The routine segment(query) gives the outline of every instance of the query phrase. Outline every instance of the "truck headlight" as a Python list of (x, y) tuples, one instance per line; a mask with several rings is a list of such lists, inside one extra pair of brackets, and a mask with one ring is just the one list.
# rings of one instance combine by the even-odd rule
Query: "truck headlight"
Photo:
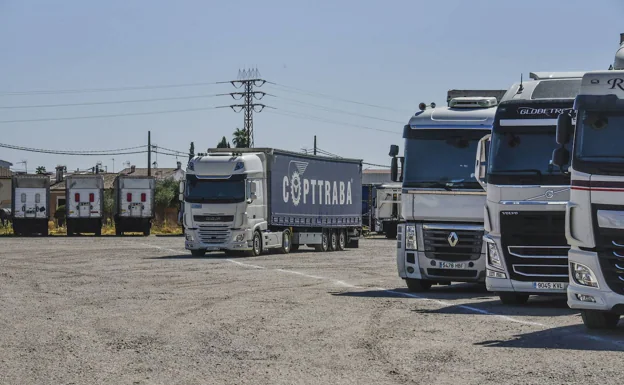
[(492, 266), (497, 267), (501, 269), (503, 269), (502, 263), (498, 249), (495, 242), (490, 241), (486, 241), (487, 247), (487, 251), (488, 263)]
[(244, 240), (245, 236), (245, 234), (243, 233), (241, 234), (239, 234), (235, 236), (235, 242), (242, 242)]
[(405, 246), (406, 250), (417, 250), (417, 246), (416, 227), (415, 225), (406, 225), (405, 228)]
[(598, 283), (596, 278), (592, 270), (584, 265), (573, 262), (571, 262), (570, 265), (572, 276), (575, 282), (580, 285), (598, 288)]
[(191, 233), (187, 233), (186, 232), (185, 237), (187, 241), (192, 241), (190, 242), (194, 241), (193, 235)]

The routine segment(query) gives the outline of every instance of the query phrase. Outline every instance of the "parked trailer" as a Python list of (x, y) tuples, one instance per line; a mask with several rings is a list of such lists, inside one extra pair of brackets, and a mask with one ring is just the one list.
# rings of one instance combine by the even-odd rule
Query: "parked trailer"
[(184, 204), (185, 247), (195, 255), (202, 255), (207, 251), (245, 252), (259, 255), (265, 251), (274, 249), (282, 253), (288, 253), (304, 245), (313, 247), (319, 251), (343, 250), (347, 247), (357, 247), (362, 230), (362, 161), (315, 156), (273, 149), (211, 149), (207, 155), (195, 157), (189, 162), (185, 182), (181, 182)]
[(91, 175), (76, 175), (68, 176), (66, 182), (66, 217), (67, 235), (70, 236), (82, 233), (93, 233), (97, 236), (101, 236), (103, 217), (103, 198), (104, 180), (102, 175), (93, 174)]
[(375, 222), (376, 232), (385, 234), (386, 238), (391, 239), (396, 239), (397, 235), (397, 226), (401, 219), (401, 197), (402, 185), (399, 183), (394, 183), (390, 184), (384, 184), (376, 188), (375, 210), (374, 214), (375, 218)]
[(152, 220), (154, 218), (155, 196), (155, 179), (150, 176), (140, 176), (118, 175), (114, 181), (114, 216), (116, 235), (122, 235), (126, 232), (138, 232), (142, 233), (146, 236), (150, 235)]
[(48, 177), (44, 175), (17, 175), (12, 177), (12, 199), (11, 208), (14, 233), (17, 235), (34, 235), (38, 234), (48, 236), (48, 224), (50, 216), (49, 210), (50, 196), (50, 181)]

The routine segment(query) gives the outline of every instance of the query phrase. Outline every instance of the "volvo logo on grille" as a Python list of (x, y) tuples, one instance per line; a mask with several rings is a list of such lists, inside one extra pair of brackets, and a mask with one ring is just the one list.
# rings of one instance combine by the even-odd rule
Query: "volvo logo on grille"
[(451, 232), (448, 237), (447, 240), (449, 244), (451, 247), (455, 247), (457, 244), (459, 240), (459, 239), (456, 233), (455, 232)]
[(545, 192), (545, 197), (548, 199), (552, 199), (554, 196), (554, 192), (553, 190), (549, 190)]

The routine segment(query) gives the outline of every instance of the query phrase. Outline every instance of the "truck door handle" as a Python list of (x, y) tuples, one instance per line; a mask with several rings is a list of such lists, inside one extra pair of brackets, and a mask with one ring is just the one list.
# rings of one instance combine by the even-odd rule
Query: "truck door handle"
[(577, 207), (578, 205), (574, 203), (570, 202), (569, 201), (566, 205), (565, 226), (565, 234), (570, 243), (573, 243), (577, 245), (581, 245), (582, 243), (581, 241), (576, 238), (572, 235), (571, 223), (571, 219), (572, 209)]

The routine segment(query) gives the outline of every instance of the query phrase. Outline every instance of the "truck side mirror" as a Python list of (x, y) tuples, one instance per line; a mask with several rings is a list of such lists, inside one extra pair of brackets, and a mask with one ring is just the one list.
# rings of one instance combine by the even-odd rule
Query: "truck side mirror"
[(559, 147), (554, 150), (552, 156), (552, 163), (557, 166), (561, 168), (569, 163), (570, 159), (570, 153), (567, 149), (563, 147)]
[(491, 133), (479, 140), (477, 147), (474, 177), (482, 187), (485, 191), (487, 189), (487, 185), (485, 180), (486, 176), (487, 164), (487, 148), (488, 148), (487, 144), (491, 138)]
[(399, 172), (398, 179), (399, 182), (403, 182), (403, 174), (405, 158), (403, 157), (399, 157), (401, 165), (400, 168)]
[(391, 145), (390, 147), (389, 156), (392, 157), (396, 157), (399, 153), (399, 146), (397, 145)]
[(393, 182), (397, 182), (398, 180), (398, 159), (395, 155), (391, 160), (391, 179)]
[(563, 145), (569, 143), (572, 130), (572, 117), (568, 114), (564, 113), (559, 115), (557, 121), (556, 140), (558, 144)]
[(252, 203), (253, 201), (257, 199), (256, 191), (256, 183), (253, 181), (248, 181), (249, 193), (249, 197), (247, 201), (248, 204)]
[(179, 185), (179, 201), (183, 201), (185, 188), (185, 182), (183, 181), (181, 181)]

